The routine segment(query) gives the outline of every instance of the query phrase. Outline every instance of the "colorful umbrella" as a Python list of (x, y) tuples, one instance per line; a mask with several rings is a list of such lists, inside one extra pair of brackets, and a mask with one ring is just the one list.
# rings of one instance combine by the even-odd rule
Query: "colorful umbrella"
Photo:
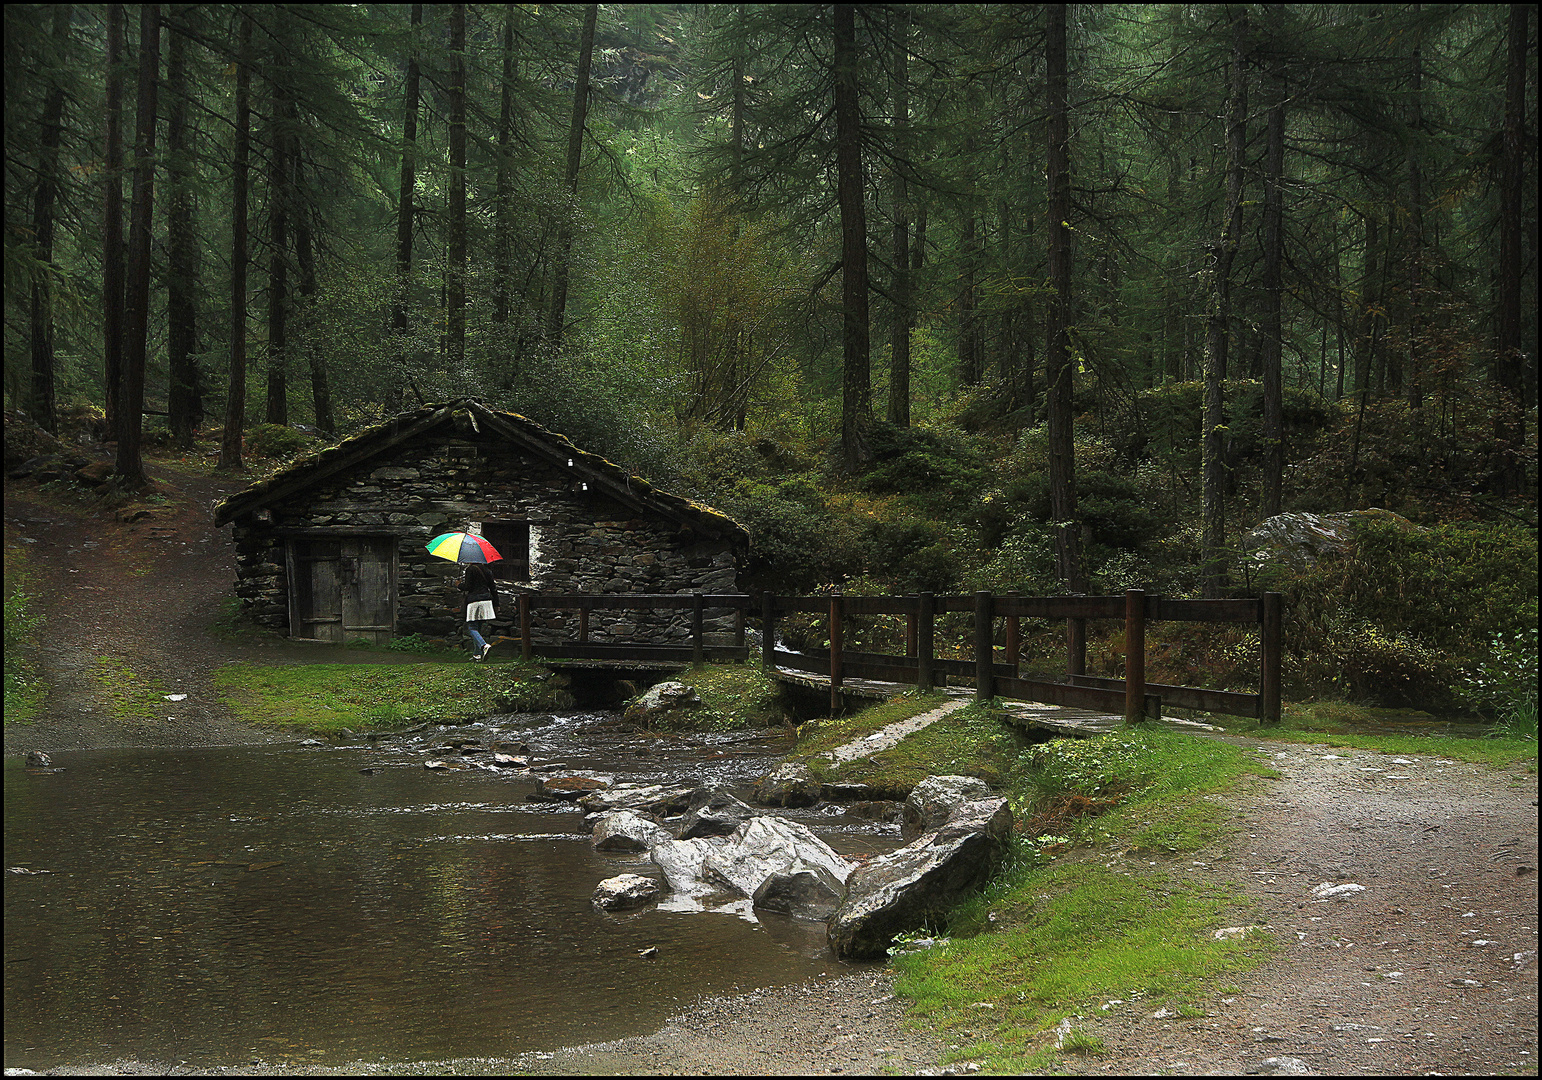
[(431, 555), (459, 563), (488, 563), (500, 560), (502, 556), (481, 536), (465, 532), (452, 532), (437, 536), (425, 546)]

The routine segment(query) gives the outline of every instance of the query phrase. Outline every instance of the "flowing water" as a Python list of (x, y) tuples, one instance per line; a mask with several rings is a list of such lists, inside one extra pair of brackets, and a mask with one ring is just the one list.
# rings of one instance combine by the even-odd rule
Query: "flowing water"
[[(522, 771), (430, 771), (423, 765), (448, 734), (513, 736), (528, 741), (537, 759), (644, 781), (678, 778), (741, 784), (764, 770), (771, 745), (739, 736), (659, 742), (614, 733), (605, 715), (496, 718), (491, 724), (354, 745), (102, 750), (54, 754), (53, 772), (5, 760), (5, 1066), (35, 1069), (127, 1060), (196, 1066), (410, 1061), (497, 1056), (650, 1032), (698, 997), (807, 980), (842, 968), (825, 946), (823, 925), (750, 912), (746, 904), (710, 912), (671, 902), (619, 915), (601, 912), (589, 903), (595, 883), (617, 873), (650, 871), (647, 857), (595, 853), (577, 807), (527, 802), (540, 776)], [(892, 829), (806, 811), (804, 819), (836, 849), (850, 853), (888, 850), (900, 842)]]

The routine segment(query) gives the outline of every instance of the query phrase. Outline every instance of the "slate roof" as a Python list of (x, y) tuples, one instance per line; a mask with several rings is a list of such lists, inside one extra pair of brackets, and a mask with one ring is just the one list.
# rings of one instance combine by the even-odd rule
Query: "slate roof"
[(498, 434), (517, 449), (565, 470), (572, 461), (571, 471), (597, 491), (642, 514), (660, 516), (712, 538), (748, 545), (749, 537), (745, 529), (723, 513), (701, 503), (665, 491), (600, 456), (580, 449), (565, 437), (521, 415), (493, 409), (476, 399), (466, 398), (409, 411), (357, 433), (339, 443), (303, 457), (286, 468), (214, 504), (214, 523), (221, 525), (316, 484), (352, 466), (363, 463), (416, 436), (446, 427), (450, 433), (469, 432)]

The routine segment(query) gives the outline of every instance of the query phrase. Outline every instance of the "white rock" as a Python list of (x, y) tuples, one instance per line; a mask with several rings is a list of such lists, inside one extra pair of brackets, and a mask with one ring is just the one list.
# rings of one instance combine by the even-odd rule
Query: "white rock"
[(1336, 898), (1345, 899), (1354, 894), (1365, 890), (1365, 886), (1352, 883), (1336, 885), (1329, 882), (1325, 882), (1318, 885), (1311, 890), (1312, 895), (1318, 899), (1323, 900)]

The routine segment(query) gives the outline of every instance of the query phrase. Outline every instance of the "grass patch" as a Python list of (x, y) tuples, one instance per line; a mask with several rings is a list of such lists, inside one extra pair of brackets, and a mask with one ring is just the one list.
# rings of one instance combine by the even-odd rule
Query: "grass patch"
[(1179, 1015), (1203, 1014), (1202, 999), (1218, 990), (1220, 977), (1255, 966), (1274, 949), (1273, 935), (1263, 932), (1217, 942), (1212, 931), (1238, 918), (1243, 895), (1228, 883), (1176, 879), (1132, 853), (1166, 855), (1196, 851), (1229, 835), (1228, 813), (1214, 797), (1253, 775), (1276, 775), (1251, 752), (1229, 744), (1144, 726), (1086, 740), (1056, 740), (1021, 751), (1007, 778), (1014, 808), (1024, 820), (1005, 868), (984, 890), (949, 912), (946, 924), (954, 939), (944, 946), (896, 956), (897, 991), (959, 1048), (952, 1058), (981, 1061), (990, 1072), (1054, 1071), (1066, 1053), (1099, 1053), (1095, 1035), (1073, 1043), (1074, 1026), (1056, 1049), (1054, 1027), (1068, 1017), (1087, 1014), (1109, 999), (1177, 999)]
[(333, 733), (343, 730), (388, 730), (410, 722), (456, 722), (507, 712), (558, 708), (567, 682), (539, 667), (516, 664), (473, 666), (462, 664), (343, 664), (265, 665), (241, 663), (228, 665), (215, 674), (215, 687), (222, 700), (238, 718), (253, 725)]
[(4, 639), (3, 690), (5, 723), (30, 723), (42, 708), (46, 699), (46, 685), (40, 675), (33, 653), (43, 618), (36, 608), (33, 579), (24, 545), (12, 541), (11, 528), (6, 526), (6, 549), (3, 574), (4, 604), (3, 625)]
[(1003, 786), (1021, 751), (1030, 743), (1017, 727), (1004, 723), (1002, 710), (990, 704), (973, 702), (901, 740), (897, 745), (869, 757), (836, 764), (827, 755), (836, 748), (892, 724), (931, 711), (949, 700), (945, 696), (907, 693), (853, 715), (805, 723), (799, 730), (799, 741), (789, 759), (804, 762), (822, 783), (865, 783), (889, 797), (902, 797), (926, 776), (940, 774), (976, 776), (997, 787)]
[(115, 718), (121, 721), (157, 722), (167, 720), (167, 709), (175, 709), (175, 704), (165, 699), (175, 691), (156, 680), (144, 676), (132, 669), (127, 661), (120, 657), (105, 656), (97, 658), (92, 668), (92, 675), (100, 685)]

